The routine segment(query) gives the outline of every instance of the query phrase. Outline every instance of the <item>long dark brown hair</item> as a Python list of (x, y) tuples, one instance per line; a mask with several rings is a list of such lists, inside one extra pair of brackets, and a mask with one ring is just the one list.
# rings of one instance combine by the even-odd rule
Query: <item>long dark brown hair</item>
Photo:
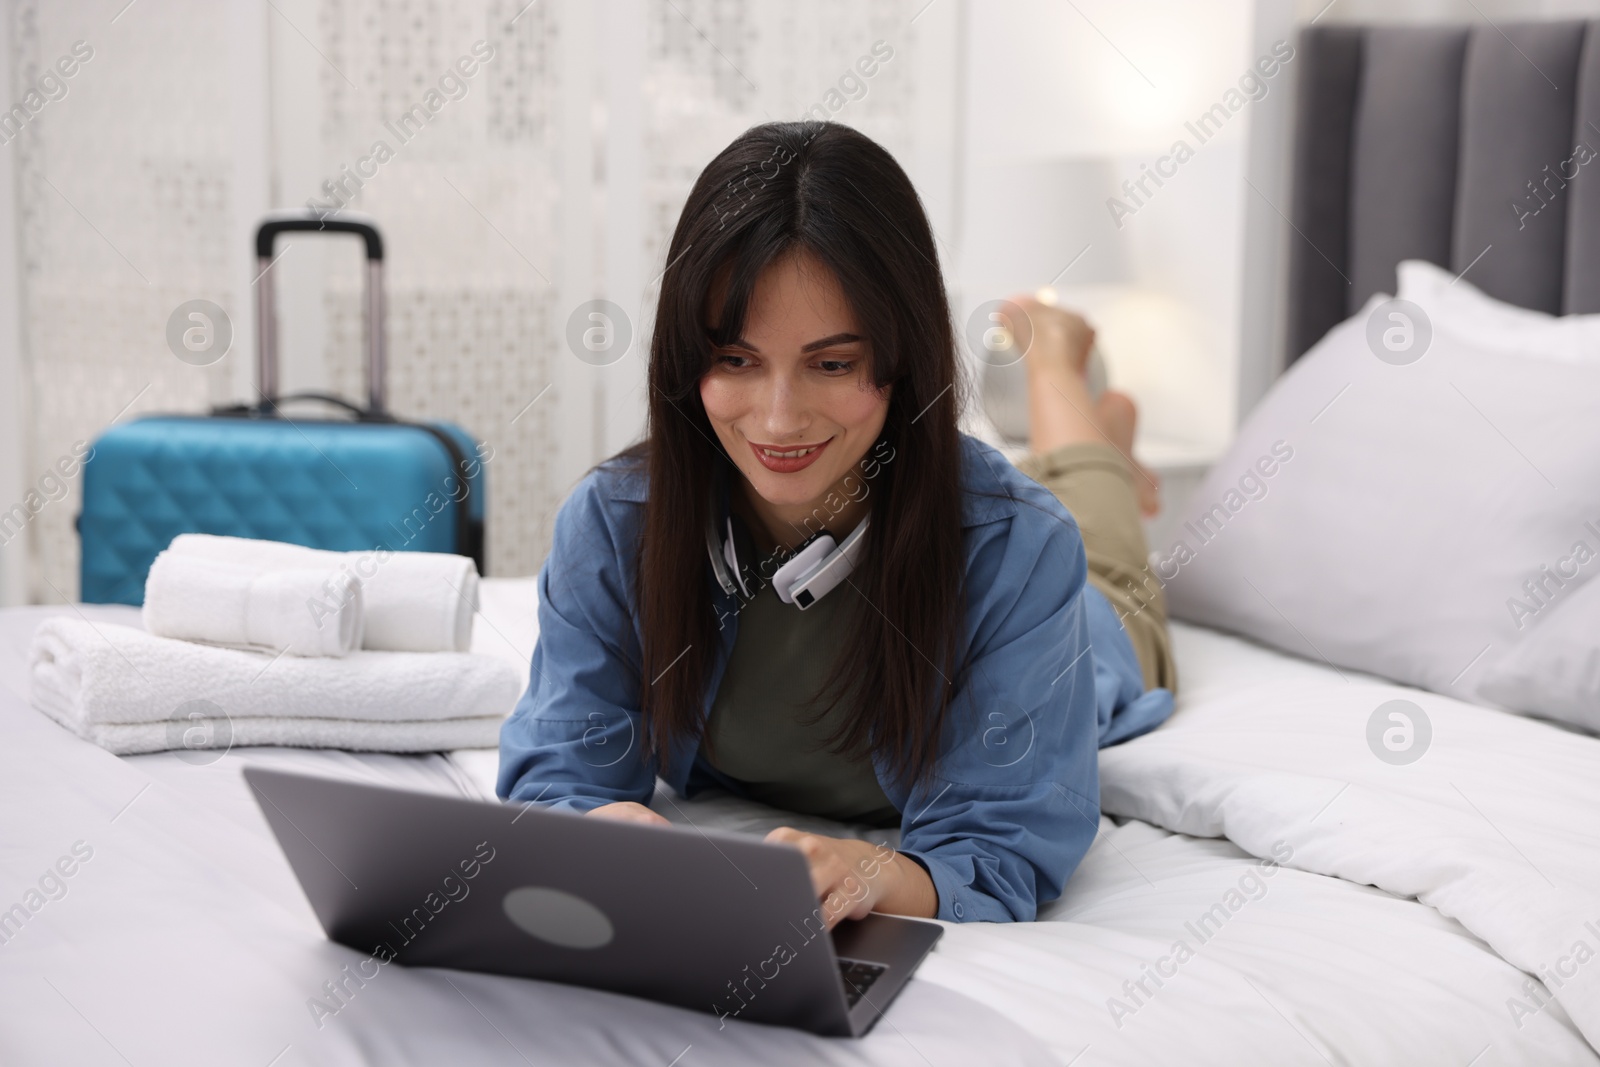
[[(713, 349), (740, 337), (755, 281), (767, 265), (803, 249), (831, 268), (871, 343), (873, 384), (893, 387), (880, 442), (894, 451), (870, 482), (870, 524), (863, 556), (850, 580), (865, 604), (854, 613), (827, 686), (826, 708), (854, 692), (855, 707), (828, 740), (834, 751), (879, 755), (901, 783), (925, 782), (933, 768), (959, 674), (955, 662), (963, 615), (965, 566), (962, 539), (958, 412), (968, 387), (959, 375), (951, 317), (931, 227), (909, 178), (886, 150), (850, 127), (826, 122), (778, 122), (754, 127), (737, 138), (704, 169), (687, 198), (668, 250), (650, 349), (647, 437), (615, 459), (646, 465), (649, 487), (639, 548), (636, 590), (642, 636), (642, 706), (646, 750), (666, 764), (675, 745), (699, 735), (718, 631), (704, 532), (718, 465), (740, 478), (708, 420), (700, 398), (699, 382), (712, 367)], [(708, 327), (708, 297), (718, 284), (726, 284), (720, 321)]]

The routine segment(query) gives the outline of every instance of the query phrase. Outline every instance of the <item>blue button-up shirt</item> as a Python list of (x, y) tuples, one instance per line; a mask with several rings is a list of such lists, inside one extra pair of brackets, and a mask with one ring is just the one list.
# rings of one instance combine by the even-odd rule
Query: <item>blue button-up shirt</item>
[[(925, 866), (938, 893), (938, 918), (950, 921), (1032, 920), (1040, 904), (1056, 899), (1098, 832), (1097, 748), (1154, 728), (1170, 714), (1173, 700), (1166, 690), (1145, 691), (1132, 644), (1105, 598), (1087, 584), (1085, 556), (1077, 523), (1058, 500), (985, 443), (963, 435), (961, 473), (967, 607), (961, 638), (972, 651), (969, 670), (961, 677), (930, 781), (905, 789), (880, 760), (873, 762), (885, 794), (902, 814), (900, 850)], [(551, 552), (539, 575), (538, 636), (527, 690), (502, 730), (498, 794), (512, 801), (534, 801), (581, 813), (619, 800), (649, 803), (660, 766), (643, 754), (640, 710), (641, 633), (632, 593), (648, 478), (642, 471), (607, 462), (585, 476), (558, 512)], [(737, 635), (739, 599), (716, 584), (708, 561), (700, 558), (722, 628), (702, 714), (708, 715)], [(714, 771), (690, 741), (673, 751), (667, 783), (685, 797), (711, 785), (739, 793), (739, 784)]]

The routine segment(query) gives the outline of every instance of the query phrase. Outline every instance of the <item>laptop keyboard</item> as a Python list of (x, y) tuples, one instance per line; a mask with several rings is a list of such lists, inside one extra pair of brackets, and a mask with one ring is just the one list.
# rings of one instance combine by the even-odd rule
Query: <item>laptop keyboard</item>
[(887, 966), (859, 960), (841, 958), (837, 960), (849, 1008), (853, 1009), (862, 997), (887, 970)]

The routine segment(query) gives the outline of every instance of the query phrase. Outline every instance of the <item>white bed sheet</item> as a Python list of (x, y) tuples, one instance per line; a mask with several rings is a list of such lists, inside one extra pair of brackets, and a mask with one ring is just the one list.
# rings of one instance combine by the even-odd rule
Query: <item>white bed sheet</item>
[[(261, 749), (236, 751), (205, 767), (165, 754), (117, 759), (74, 738), (27, 706), (26, 638), (42, 614), (78, 609), (94, 619), (137, 620), (131, 609), (83, 608), (0, 611), (0, 808), (8, 830), (0, 839), (0, 908), (9, 908), (77, 840), (95, 853), (0, 951), (0, 1063), (424, 1064), (441, 1062), (646, 1064), (789, 1063), (957, 1064), (1316, 1063), (1600, 1063), (1557, 1003), (1516, 1027), (1505, 1006), (1529, 980), (1458, 922), (1419, 902), (1322, 874), (1282, 869), (1157, 990), (1145, 970), (1257, 863), (1243, 848), (1111, 818), (1062, 898), (1031, 925), (954, 925), (876, 1030), (861, 1042), (830, 1040), (708, 1016), (556, 984), (435, 970), (386, 968), (319, 1029), (306, 1002), (361, 955), (326, 941), (237, 772), (250, 762), (451, 793), (488, 796), (496, 758), (492, 750), (419, 757)], [(1307, 688), (1345, 684), (1332, 672), (1182, 626), (1175, 637), (1187, 686), (1179, 721), (1201, 722), (1206, 708), (1278, 668)], [(535, 635), (531, 581), (487, 582), (474, 648), (525, 661)], [(727, 797), (710, 797), (664, 813), (709, 827), (760, 832), (786, 816)], [(1141, 978), (1154, 993), (1115, 1019), (1107, 1003)]]

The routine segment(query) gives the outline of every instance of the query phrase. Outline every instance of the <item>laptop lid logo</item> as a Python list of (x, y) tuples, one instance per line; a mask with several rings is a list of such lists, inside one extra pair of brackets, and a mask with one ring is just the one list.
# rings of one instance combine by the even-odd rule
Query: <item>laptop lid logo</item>
[(614, 928), (608, 917), (598, 908), (581, 897), (552, 887), (522, 886), (507, 893), (502, 904), (504, 912), (516, 926), (533, 937), (564, 948), (592, 950), (604, 947), (614, 939)]

